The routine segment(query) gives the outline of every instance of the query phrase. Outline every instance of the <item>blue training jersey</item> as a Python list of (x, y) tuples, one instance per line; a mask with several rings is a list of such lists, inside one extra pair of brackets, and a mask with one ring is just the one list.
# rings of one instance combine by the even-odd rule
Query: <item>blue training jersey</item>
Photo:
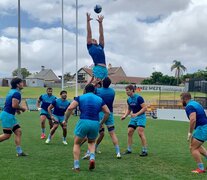
[(110, 88), (97, 88), (96, 91), (96, 95), (100, 97), (101, 97), (108, 107), (111, 113), (112, 111), (113, 113), (113, 104), (115, 96), (115, 92), (114, 89)]
[(56, 99), (56, 97), (52, 95), (50, 96), (47, 95), (49, 94), (43, 94), (45, 95), (41, 95), (39, 98), (39, 99), (41, 102), (41, 108), (48, 112), (48, 108), (51, 103)]
[[(134, 94), (133, 96), (128, 98), (127, 101), (128, 104), (130, 109), (133, 113), (137, 113), (138, 112), (142, 109), (141, 104), (144, 103), (144, 99), (139, 95), (138, 94)], [(143, 114), (145, 114), (144, 112)]]
[(103, 107), (105, 104), (103, 100), (99, 97), (93, 93), (87, 93), (85, 94), (84, 94), (75, 98), (75, 101), (77, 101), (79, 105), (80, 113), (81, 111), (80, 118), (81, 119), (87, 119), (97, 121), (99, 121), (99, 113), (102, 109), (102, 105)]
[(207, 117), (203, 107), (197, 102), (193, 100), (190, 100), (185, 108), (186, 113), (189, 120), (189, 118), (190, 114), (194, 112), (196, 113), (196, 123), (195, 128), (199, 126), (203, 126), (203, 125), (207, 124)]
[(54, 100), (52, 103), (52, 104), (54, 107), (53, 114), (57, 116), (64, 116), (66, 110), (70, 104), (71, 103), (67, 100), (63, 100), (61, 98)]
[(12, 107), (12, 99), (14, 98), (20, 101), (19, 102), (20, 104), (21, 100), (21, 94), (19, 90), (15, 89), (11, 89), (8, 93), (6, 97), (5, 105), (3, 111), (7, 112), (7, 113), (15, 115), (16, 109)]
[(100, 45), (91, 44), (87, 44), (87, 48), (89, 53), (92, 58), (95, 65), (100, 64), (106, 64), (105, 60), (105, 56), (104, 49), (102, 46), (103, 45), (98, 44)]

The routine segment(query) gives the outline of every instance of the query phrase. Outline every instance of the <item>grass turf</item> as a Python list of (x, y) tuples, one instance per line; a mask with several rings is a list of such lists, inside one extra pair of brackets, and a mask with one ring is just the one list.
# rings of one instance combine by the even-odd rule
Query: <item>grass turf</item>
[[(15, 148), (13, 136), (12, 138), (0, 144), (0, 158), (1, 162), (0, 173), (0, 179), (14, 179), (19, 180), (42, 179), (46, 180), (59, 179), (129, 179), (199, 179), (207, 179), (207, 174), (192, 174), (191, 171), (196, 165), (189, 152), (188, 145), (186, 138), (188, 127), (188, 123), (184, 122), (169, 121), (153, 120), (149, 119), (147, 123), (147, 127), (145, 131), (148, 142), (149, 156), (147, 157), (140, 157), (139, 154), (141, 148), (139, 139), (137, 133), (134, 134), (133, 153), (129, 155), (122, 156), (122, 159), (115, 159), (115, 151), (106, 129), (106, 135), (99, 148), (103, 152), (96, 155), (96, 169), (91, 172), (88, 169), (88, 160), (80, 160), (81, 169), (81, 173), (74, 173), (71, 169), (73, 165), (73, 157), (72, 153), (73, 143), (73, 131), (78, 117), (73, 117), (69, 120), (67, 142), (68, 140), (68, 145), (66, 146), (62, 144), (62, 129), (59, 127), (50, 145), (45, 144), (45, 140), (40, 140), (40, 125), (38, 112), (27, 112), (17, 117), (19, 118), (23, 133), (22, 138), (22, 146), (24, 151), (30, 155), (27, 157), (15, 157)], [(127, 144), (127, 128), (128, 118), (124, 121), (120, 121), (119, 117), (115, 117), (116, 127), (116, 133), (118, 137), (120, 146), (122, 152), (126, 150)], [(87, 148), (87, 144), (84, 144), (81, 149), (81, 156), (83, 156)], [(206, 159), (203, 163), (207, 164)], [(47, 134), (48, 132), (48, 123), (47, 125)]]

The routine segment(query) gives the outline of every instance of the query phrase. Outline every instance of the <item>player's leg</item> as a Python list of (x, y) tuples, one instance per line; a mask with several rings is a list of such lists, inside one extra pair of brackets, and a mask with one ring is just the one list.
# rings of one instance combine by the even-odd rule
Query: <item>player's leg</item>
[(13, 131), (15, 136), (15, 140), (16, 148), (17, 156), (27, 156), (27, 154), (26, 154), (22, 151), (21, 144), (21, 138), (22, 132), (20, 127), (17, 123), (16, 126), (15, 124), (12, 130)]
[(72, 168), (76, 171), (79, 171), (80, 169), (79, 159), (80, 157), (80, 145), (83, 140), (83, 138), (76, 136), (75, 135), (74, 140), (73, 152), (74, 160), (74, 168)]
[(47, 144), (49, 144), (53, 136), (59, 125), (59, 122), (57, 121), (55, 121), (53, 126), (50, 130), (50, 132), (46, 141), (44, 142)]
[(95, 122), (88, 121), (87, 125), (87, 129), (86, 133), (87, 131), (88, 143), (88, 149), (90, 152), (89, 170), (91, 170), (95, 168), (95, 141), (98, 135), (100, 127), (100, 123), (97, 121), (93, 121)]
[(132, 144), (133, 140), (132, 140), (134, 132), (136, 128), (136, 126), (132, 125), (129, 124), (128, 127), (128, 136), (127, 145), (128, 143), (127, 150), (122, 154), (126, 155), (127, 154), (131, 154), (132, 152)]
[(146, 115), (144, 114), (139, 116), (138, 116), (134, 119), (136, 119), (136, 122), (138, 127), (137, 131), (139, 136), (141, 140), (142, 148), (140, 156), (142, 156), (143, 157), (148, 155), (147, 144), (147, 142), (146, 137), (144, 132), (146, 125)]
[(121, 157), (120, 150), (119, 146), (118, 139), (115, 132), (114, 119), (113, 112), (111, 112), (109, 117), (105, 123), (106, 127), (107, 125), (108, 132), (111, 138), (114, 145), (117, 157), (119, 160)]
[(95, 168), (95, 139), (88, 139), (88, 149), (90, 152), (90, 157), (89, 166), (89, 170), (91, 170)]
[(207, 160), (207, 151), (204, 146), (200, 146), (199, 151)]
[(67, 145), (66, 137), (67, 135), (67, 125), (63, 125), (61, 122), (61, 126), (63, 131), (63, 139), (62, 140), (63, 144)]
[(109, 134), (112, 140), (113, 144), (114, 145), (117, 157), (119, 160), (121, 158), (120, 149), (117, 136), (116, 137), (115, 128), (112, 124), (112, 126), (107, 126)]
[(197, 163), (198, 167), (197, 169), (192, 171), (194, 173), (201, 173), (205, 172), (203, 163), (201, 158), (201, 154), (205, 155), (206, 152), (205, 147), (204, 149), (202, 145), (206, 140), (207, 142), (207, 125), (203, 125), (205, 126), (199, 126), (195, 129), (191, 140), (190, 149), (191, 153), (193, 157)]
[(100, 153), (102, 152), (98, 151), (98, 147), (102, 140), (103, 140), (104, 136), (105, 132), (104, 134), (105, 130), (103, 126), (101, 126), (99, 132), (99, 136), (97, 140), (96, 139), (95, 147), (95, 151), (96, 153)]
[(138, 126), (138, 129), (137, 129), (139, 137), (140, 137), (142, 146), (142, 150), (140, 156), (147, 156), (148, 155), (147, 148), (147, 142), (146, 137), (144, 131), (145, 128), (141, 126)]
[(12, 130), (7, 128), (5, 130), (3, 127), (3, 134), (0, 135), (0, 142), (4, 141), (10, 138), (12, 133)]
[(200, 147), (202, 146), (203, 142), (198, 140), (194, 138), (193, 137), (191, 142), (190, 149), (192, 155), (198, 166), (198, 169), (191, 171), (194, 173), (200, 173), (205, 172), (204, 165), (201, 158)]
[[(90, 152), (88, 148), (85, 154), (82, 158), (83, 159), (89, 159), (90, 157)], [(86, 136), (81, 143), (80, 146), (82, 146), (87, 140), (88, 142), (88, 138)]]
[(47, 113), (46, 117), (48, 120), (49, 126), (51, 130), (52, 128), (54, 123), (53, 122), (49, 114)]
[(42, 114), (40, 116), (41, 130), (41, 139), (45, 139), (46, 138), (45, 131), (46, 128), (45, 127), (46, 115)]

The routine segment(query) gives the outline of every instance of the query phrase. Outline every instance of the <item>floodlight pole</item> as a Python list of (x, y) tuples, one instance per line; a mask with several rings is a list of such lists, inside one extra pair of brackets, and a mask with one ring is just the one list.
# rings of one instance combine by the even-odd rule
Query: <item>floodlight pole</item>
[(78, 95), (78, 0), (76, 0), (76, 93), (75, 94), (77, 98)]
[(62, 91), (64, 88), (64, 4), (63, 0), (62, 1), (61, 5), (62, 13), (62, 71), (61, 86)]
[(18, 0), (18, 71), (17, 76), (20, 78), (22, 78), (21, 69), (21, 19), (20, 15), (21, 17), (20, 10), (20, 0)]

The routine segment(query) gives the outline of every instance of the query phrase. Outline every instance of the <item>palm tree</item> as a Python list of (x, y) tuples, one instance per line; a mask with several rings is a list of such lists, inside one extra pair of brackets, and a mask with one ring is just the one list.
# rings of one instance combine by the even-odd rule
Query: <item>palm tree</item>
[(173, 63), (175, 63), (171, 66), (171, 70), (172, 72), (175, 68), (175, 76), (177, 79), (177, 84), (178, 86), (179, 82), (180, 77), (183, 73), (184, 72), (188, 69), (183, 65), (182, 65), (180, 61), (174, 60)]

